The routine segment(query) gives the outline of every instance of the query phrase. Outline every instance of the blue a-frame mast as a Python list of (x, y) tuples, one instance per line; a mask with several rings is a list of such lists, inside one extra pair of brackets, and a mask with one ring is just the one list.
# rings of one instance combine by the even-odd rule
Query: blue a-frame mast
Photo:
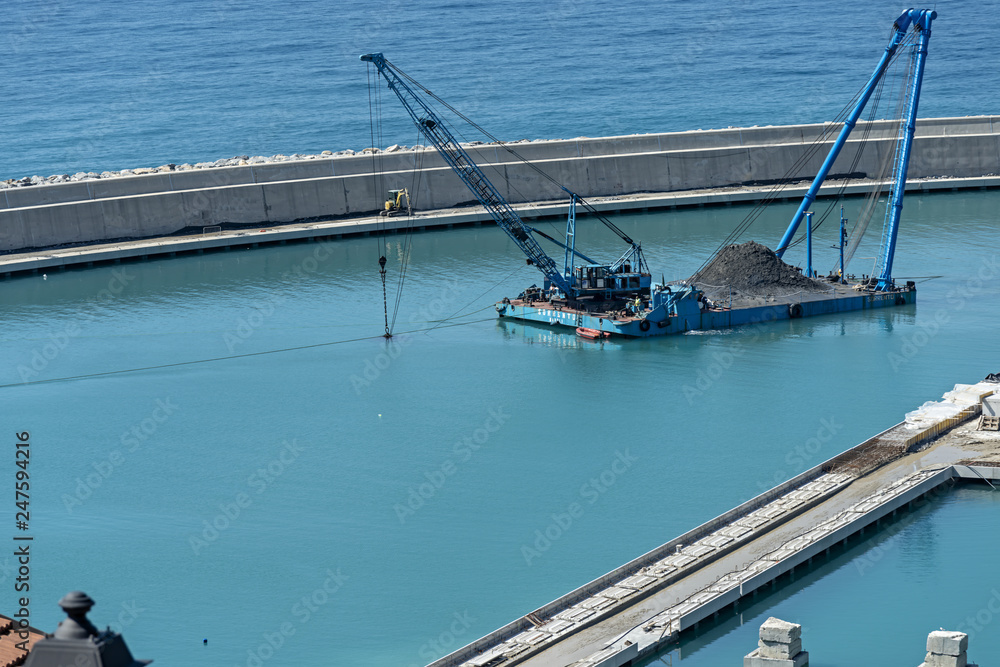
[(844, 126), (791, 221), (775, 252), (780, 259), (792, 240), (806, 212), (810, 209), (820, 189), (888, 66), (911, 26), (921, 34), (916, 49), (916, 70), (910, 92), (910, 98), (907, 110), (905, 132), (896, 160), (896, 175), (886, 242), (882, 256), (883, 273), (879, 278), (878, 289), (882, 290), (891, 286), (891, 269), (905, 184), (906, 173), (913, 137), (917, 107), (932, 20), (938, 16), (934, 10), (907, 9), (895, 20), (893, 35), (878, 64), (853, 109), (846, 120)]

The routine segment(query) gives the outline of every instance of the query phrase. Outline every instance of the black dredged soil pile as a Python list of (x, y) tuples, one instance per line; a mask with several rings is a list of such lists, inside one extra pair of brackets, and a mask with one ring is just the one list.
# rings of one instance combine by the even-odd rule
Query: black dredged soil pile
[(771, 249), (754, 241), (741, 244), (730, 245), (721, 249), (708, 265), (689, 279), (692, 284), (717, 298), (732, 292), (734, 296), (754, 297), (787, 294), (799, 291), (818, 292), (827, 291), (831, 288), (824, 283), (808, 278), (795, 268), (779, 259)]

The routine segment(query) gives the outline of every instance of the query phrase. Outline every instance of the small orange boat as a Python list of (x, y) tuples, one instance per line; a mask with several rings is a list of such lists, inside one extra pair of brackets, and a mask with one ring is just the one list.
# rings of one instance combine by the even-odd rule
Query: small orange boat
[(595, 329), (583, 327), (578, 327), (576, 330), (576, 336), (590, 340), (602, 340), (607, 338), (611, 335), (607, 332), (606, 332)]

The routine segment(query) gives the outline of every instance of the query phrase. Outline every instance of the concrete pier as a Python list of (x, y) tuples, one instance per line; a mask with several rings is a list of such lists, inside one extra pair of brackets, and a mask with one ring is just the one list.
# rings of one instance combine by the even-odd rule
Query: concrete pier
[[(359, 218), (379, 210), (389, 188), (408, 187), (415, 207), (422, 211), (435, 211), (474, 203), (471, 193), (432, 150), (410, 150), (376, 155), (379, 175), (374, 176), (372, 155), (332, 156), (319, 159), (146, 174), (0, 190), (0, 252), (50, 248), (70, 244), (97, 244), (116, 239), (145, 239), (229, 224), (266, 228), (303, 222), (345, 222), (343, 233), (355, 233), (366, 225)], [(518, 153), (582, 196), (616, 198), (644, 193), (655, 195), (640, 206), (651, 207), (747, 200), (710, 198), (714, 189), (751, 187), (760, 199), (761, 188), (784, 178), (808, 180), (816, 173), (840, 126), (817, 124), (732, 129), (519, 143), (512, 145)], [(943, 188), (995, 187), (1000, 165), (1000, 116), (919, 120), (908, 174), (911, 179), (931, 179), (927, 189), (939, 178), (957, 179)], [(495, 145), (476, 145), (466, 148), (512, 204), (559, 202), (566, 194), (534, 173), (531, 168)], [(884, 157), (892, 150), (895, 122), (874, 121), (868, 145), (850, 178), (861, 180), (875, 176)], [(833, 167), (831, 178), (843, 177), (851, 166), (861, 143), (849, 142)], [(605, 210), (625, 210), (627, 206), (606, 203)], [(859, 126), (853, 135), (861, 137), (865, 128)], [(468, 208), (457, 215), (476, 214)]]
[(907, 508), (931, 492), (964, 481), (995, 486), (1000, 480), (1000, 433), (976, 431), (981, 398), (994, 393), (1000, 385), (986, 382), (952, 393), (953, 417), (901, 423), (541, 608), (435, 662), (430, 667), (476, 667), (522, 665), (534, 667), (617, 667), (661, 650), (715, 614), (736, 608), (740, 601), (777, 582), (784, 575), (839, 546), (868, 527)]

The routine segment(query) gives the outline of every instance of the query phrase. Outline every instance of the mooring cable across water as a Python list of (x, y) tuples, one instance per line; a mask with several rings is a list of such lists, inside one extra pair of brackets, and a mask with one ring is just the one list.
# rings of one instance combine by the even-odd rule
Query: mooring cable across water
[[(292, 347), (204, 359), (117, 370), (15, 383), (0, 384), (1, 389), (86, 379), (145, 371), (187, 366), (275, 354), (294, 351), (324, 347), (367, 340), (374, 340), (385, 338), (384, 334), (375, 335)], [(455, 327), (496, 320), (492, 317), (477, 320), (439, 324), (432, 327), (401, 332), (403, 334), (410, 334), (428, 332), (441, 328)]]

